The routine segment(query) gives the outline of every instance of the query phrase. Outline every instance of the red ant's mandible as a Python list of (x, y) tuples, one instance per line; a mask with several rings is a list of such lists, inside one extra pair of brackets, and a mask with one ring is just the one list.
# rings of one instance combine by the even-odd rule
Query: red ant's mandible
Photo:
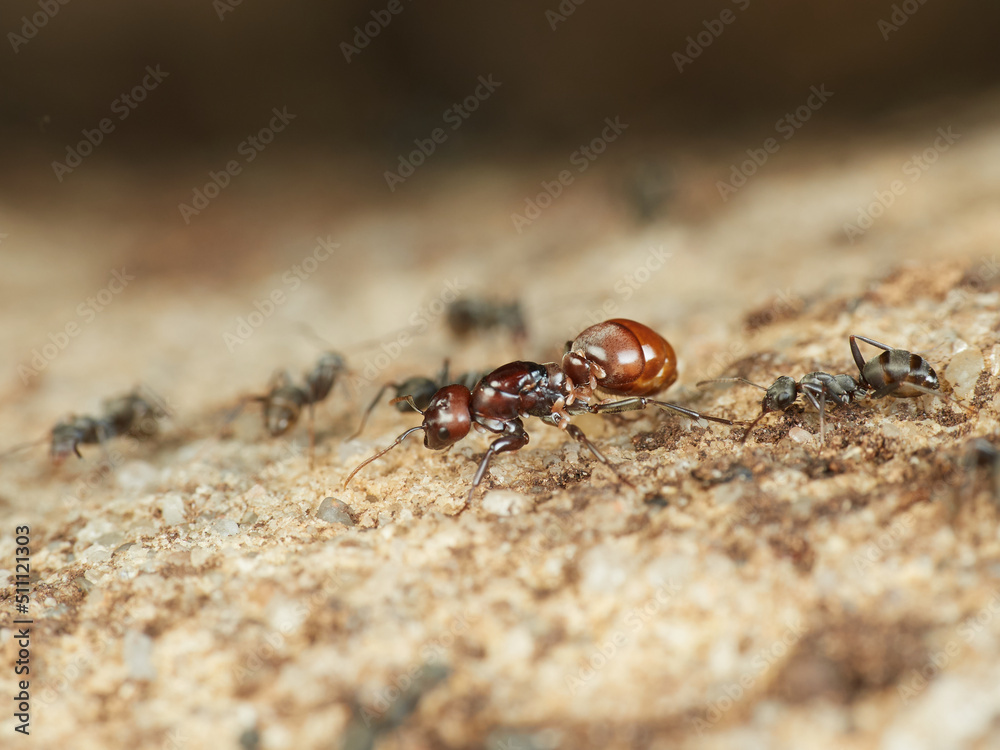
[[(702, 414), (668, 402), (651, 399), (646, 396), (664, 390), (677, 380), (676, 356), (671, 346), (662, 336), (643, 324), (628, 319), (612, 319), (587, 328), (570, 344), (560, 363), (511, 362), (498, 368), (484, 377), (471, 391), (463, 385), (449, 385), (437, 391), (423, 414), (422, 424), (403, 433), (391, 445), (361, 463), (346, 479), (345, 487), (363, 467), (385, 454), (414, 432), (423, 430), (425, 447), (437, 450), (448, 448), (464, 438), (472, 427), (499, 435), (489, 446), (475, 473), (469, 499), (482, 480), (494, 454), (522, 449), (530, 441), (521, 419), (532, 416), (562, 429), (586, 447), (604, 464), (609, 461), (569, 418), (574, 415), (589, 413), (613, 413), (643, 409), (654, 406), (690, 417), (732, 425), (732, 420)], [(597, 389), (623, 398), (619, 400), (594, 400)]]

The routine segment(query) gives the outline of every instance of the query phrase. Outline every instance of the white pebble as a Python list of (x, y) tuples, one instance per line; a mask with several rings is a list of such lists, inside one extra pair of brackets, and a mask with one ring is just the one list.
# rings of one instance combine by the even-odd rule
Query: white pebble
[(976, 383), (981, 373), (985, 368), (985, 362), (982, 354), (978, 349), (971, 347), (961, 351), (954, 356), (944, 372), (945, 379), (952, 384), (955, 396), (960, 399), (967, 399), (972, 397)]
[(175, 493), (167, 494), (161, 501), (160, 506), (164, 523), (170, 526), (175, 526), (184, 523), (185, 519), (185, 511), (184, 502), (181, 496)]
[(788, 435), (789, 438), (798, 443), (803, 444), (811, 441), (813, 436), (807, 431), (800, 427), (797, 426), (790, 429)]
[(482, 507), (487, 512), (497, 516), (506, 516), (519, 515), (532, 507), (532, 500), (525, 495), (509, 490), (491, 490), (483, 497)]

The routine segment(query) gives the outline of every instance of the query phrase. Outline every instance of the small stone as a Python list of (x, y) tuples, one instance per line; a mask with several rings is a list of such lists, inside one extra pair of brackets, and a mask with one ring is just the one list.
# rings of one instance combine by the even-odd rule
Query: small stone
[(508, 516), (519, 515), (532, 507), (533, 502), (529, 497), (510, 490), (491, 490), (483, 497), (482, 506), (485, 511), (497, 516)]
[(978, 349), (970, 347), (959, 352), (954, 356), (944, 372), (945, 379), (951, 384), (956, 398), (967, 399), (973, 396), (976, 383), (985, 366), (985, 362), (982, 354)]
[(239, 526), (233, 519), (224, 518), (216, 521), (213, 525), (213, 531), (220, 536), (226, 537), (238, 534), (239, 530)]
[(119, 531), (113, 531), (104, 534), (97, 539), (95, 543), (111, 548), (117, 548), (124, 541), (124, 534)]
[(247, 526), (251, 526), (256, 523), (258, 519), (258, 515), (254, 511), (248, 510), (244, 515), (240, 521), (240, 525)]
[(788, 437), (795, 442), (802, 444), (809, 442), (813, 436), (807, 431), (797, 426), (789, 429)]
[(329, 523), (338, 523), (350, 527), (354, 527), (355, 523), (350, 513), (350, 507), (345, 503), (332, 497), (327, 497), (321, 503), (317, 511), (318, 518)]
[(174, 526), (179, 525), (185, 522), (185, 510), (183, 498), (179, 494), (173, 493), (166, 496), (161, 500), (160, 507), (164, 523), (170, 526)]
[(128, 630), (125, 634), (123, 642), (123, 659), (128, 669), (129, 678), (139, 680), (154, 680), (157, 674), (151, 660), (152, 652), (152, 639), (147, 635), (136, 630)]

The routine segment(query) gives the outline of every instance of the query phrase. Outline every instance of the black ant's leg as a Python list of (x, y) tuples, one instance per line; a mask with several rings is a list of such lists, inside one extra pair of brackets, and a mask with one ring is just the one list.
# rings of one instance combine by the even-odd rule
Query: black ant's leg
[(894, 351), (894, 348), (887, 345), (864, 336), (856, 335), (851, 335), (851, 340), (857, 339), (868, 344), (887, 351)]
[(855, 335), (851, 335), (849, 340), (853, 358), (859, 371), (860, 377), (859, 382), (864, 382), (864, 369), (866, 363), (857, 344)]
[(633, 489), (637, 489), (634, 484), (621, 474), (617, 469), (586, 436), (584, 432), (577, 426), (567, 422), (564, 428), (567, 433), (590, 450), (596, 458), (611, 469), (620, 481)]
[(309, 444), (309, 468), (311, 472), (314, 467), (315, 442), (315, 428), (314, 403), (311, 402), (307, 404), (308, 409), (308, 422)]
[(808, 383), (800, 386), (801, 392), (819, 412), (820, 426), (820, 441), (821, 447), (825, 442), (825, 418), (826, 390), (825, 386), (815, 385)]
[[(892, 394), (894, 392), (900, 388), (901, 384), (897, 382), (888, 383), (870, 393), (869, 396), (872, 399), (880, 399)], [(937, 392), (922, 388), (913, 384), (906, 384), (913, 389), (923, 391), (930, 395), (938, 395)]]
[(227, 414), (224, 420), (224, 426), (228, 426), (232, 422), (240, 415), (248, 403), (254, 402), (265, 403), (268, 401), (268, 396), (259, 396), (255, 395), (242, 397), (236, 407)]
[(357, 430), (351, 436), (347, 438), (348, 441), (353, 440), (359, 436), (363, 430), (372, 412), (385, 393), (390, 388), (397, 388), (400, 386), (395, 383), (385, 383), (379, 390), (363, 414), (361, 422)]

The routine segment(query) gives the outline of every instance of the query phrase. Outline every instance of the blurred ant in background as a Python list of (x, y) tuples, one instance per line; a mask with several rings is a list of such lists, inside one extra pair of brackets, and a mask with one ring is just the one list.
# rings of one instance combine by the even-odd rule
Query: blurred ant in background
[(267, 394), (243, 397), (237, 407), (227, 416), (226, 423), (232, 422), (249, 402), (262, 403), (264, 424), (271, 436), (278, 437), (296, 425), (304, 405), (308, 410), (310, 463), (312, 467), (315, 443), (314, 406), (328, 397), (337, 379), (348, 370), (343, 356), (335, 352), (327, 352), (322, 355), (313, 369), (304, 376), (304, 385), (294, 385), (287, 371), (279, 371), (272, 376)]
[(447, 309), (446, 320), (449, 330), (460, 340), (475, 334), (498, 328), (507, 329), (516, 341), (524, 341), (527, 337), (527, 328), (521, 306), (519, 301), (503, 302), (478, 298), (467, 298), (463, 297), (451, 303)]
[(101, 416), (73, 416), (56, 424), (52, 429), (49, 436), (14, 447), (0, 455), (4, 457), (50, 439), (50, 455), (54, 462), (60, 463), (71, 454), (83, 458), (78, 446), (88, 444), (103, 444), (113, 438), (130, 435), (141, 440), (158, 432), (157, 420), (170, 416), (163, 400), (146, 388), (137, 388), (130, 393), (104, 401)]
[[(486, 375), (472, 390), (462, 385), (449, 385), (438, 390), (422, 413), (423, 423), (402, 433), (391, 445), (362, 462), (345, 480), (345, 487), (362, 468), (390, 451), (412, 433), (423, 430), (425, 447), (436, 450), (449, 448), (467, 436), (471, 427), (500, 435), (490, 445), (478, 466), (465, 506), (484, 477), (492, 458), (498, 453), (519, 450), (530, 442), (521, 419), (532, 416), (563, 430), (587, 448), (601, 462), (610, 466), (610, 462), (570, 419), (571, 415), (625, 412), (654, 406), (693, 418), (733, 425), (731, 420), (702, 414), (675, 404), (645, 397), (668, 388), (677, 378), (677, 361), (672, 347), (663, 337), (643, 324), (627, 319), (612, 319), (585, 329), (571, 344), (560, 363), (511, 362)], [(617, 400), (597, 400), (597, 388), (624, 399)], [(632, 484), (618, 474), (623, 484)], [(405, 397), (415, 409), (412, 397)]]

